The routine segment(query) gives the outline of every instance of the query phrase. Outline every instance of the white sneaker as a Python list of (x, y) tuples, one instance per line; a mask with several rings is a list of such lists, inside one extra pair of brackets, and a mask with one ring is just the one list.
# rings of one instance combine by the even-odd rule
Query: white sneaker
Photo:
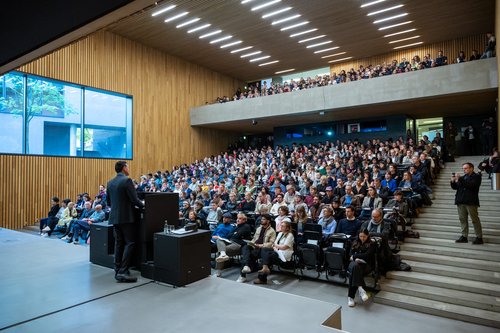
[(216, 277), (221, 277), (222, 273), (222, 271), (221, 270), (217, 270), (216, 275)]
[(216, 262), (221, 263), (219, 262), (224, 262), (229, 260), (229, 256), (225, 255), (221, 255), (216, 258)]
[(359, 295), (364, 303), (365, 302), (369, 299), (369, 298), (368, 294), (366, 292), (362, 287), (358, 287), (358, 291)]
[(349, 297), (348, 298), (348, 305), (349, 307), (353, 307), (355, 306), (355, 302), (353, 298)]
[(43, 232), (47, 232), (51, 231), (51, 228), (48, 226), (44, 227), (42, 230)]
[(69, 238), (67, 235), (63, 237), (62, 236), (61, 240), (68, 240)]
[(244, 266), (242, 270), (241, 269), (241, 273), (251, 273), (251, 268), (248, 266)]
[(40, 236), (43, 238), (46, 238), (50, 236), (46, 233), (44, 233)]
[(241, 283), (243, 283), (247, 281), (246, 277), (244, 277), (240, 276), (236, 281), (236, 282)]

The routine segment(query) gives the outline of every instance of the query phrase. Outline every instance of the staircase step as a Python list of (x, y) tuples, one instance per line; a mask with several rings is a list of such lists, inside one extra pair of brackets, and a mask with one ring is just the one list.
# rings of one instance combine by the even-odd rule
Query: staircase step
[(416, 272), (425, 273), (458, 278), (467, 279), (473, 281), (479, 281), (497, 284), (500, 284), (500, 273), (490, 271), (475, 269), (452, 266), (423, 262), (408, 260), (403, 260), (412, 267), (412, 271)]
[(408, 244), (416, 244), (437, 246), (441, 246), (449, 248), (458, 248), (462, 250), (465, 254), (475, 250), (485, 251), (491, 253), (495, 254), (500, 253), (500, 244), (486, 243), (482, 245), (474, 245), (470, 242), (466, 244), (462, 243), (455, 243), (454, 239), (449, 239), (426, 237), (421, 237), (419, 238), (406, 238), (404, 243), (403, 248)]
[(387, 279), (392, 279), (426, 285), (464, 291), (469, 292), (500, 297), (500, 286), (496, 284), (478, 281), (472, 281), (464, 279), (417, 272), (389, 271), (386, 275)]
[[(460, 233), (447, 232), (435, 231), (423, 230), (419, 230), (420, 237), (438, 238), (454, 240), (460, 237)], [(483, 234), (483, 240), (487, 243), (489, 243), (500, 244), (500, 237), (498, 236), (493, 236), (485, 234)], [(476, 236), (473, 234), (469, 234), (469, 238), (473, 238)], [(476, 245), (477, 247), (482, 246), (480, 245)]]
[(468, 322), (500, 328), (500, 316), (496, 312), (479, 309), (475, 309), (470, 307), (435, 301), (418, 297), (398, 294), (385, 291), (380, 291), (375, 298), (375, 302), (415, 311), (444, 317)]
[[(385, 279), (383, 284), (381, 284), (382, 291), (401, 294), (411, 296), (419, 297), (431, 300), (459, 305), (491, 311), (500, 312), (500, 298), (488, 295), (484, 295), (456, 290), (418, 284), (390, 279), (390, 280)], [(375, 296), (375, 300), (376, 300), (380, 293)]]
[(500, 262), (500, 252), (492, 252), (486, 249), (483, 250), (475, 248), (466, 250), (462, 247), (452, 247), (442, 246), (445, 244), (432, 245), (417, 243), (408, 242), (406, 238), (404, 245), (401, 246), (402, 250), (412, 252), (423, 253), (447, 256), (463, 258), (475, 259), (480, 260), (485, 260), (485, 259), (497, 262)]
[[(461, 231), (460, 226), (443, 225), (435, 224), (436, 225), (430, 224), (419, 224), (417, 219), (417, 223), (412, 225), (412, 229), (418, 231), (423, 230), (436, 231), (440, 231), (454, 233), (460, 233)], [(485, 224), (482, 224), (482, 229), (483, 235), (500, 236), (500, 228), (493, 229), (485, 228)], [(469, 224), (469, 234), (473, 234), (474, 230), (470, 221)]]
[(500, 272), (500, 262), (492, 261), (488, 258), (480, 259), (476, 259), (456, 257), (449, 256), (436, 254), (423, 253), (408, 251), (405, 249), (398, 253), (404, 261), (410, 260), (422, 262), (429, 263), (439, 264), (458, 267), (482, 270), (497, 272)]
[[(458, 212), (453, 200), (452, 202), (451, 200), (447, 203), (433, 203), (432, 206), (426, 207), (425, 208), (425, 209), (429, 208), (433, 208), (430, 211), (437, 210), (444, 212), (451, 212), (449, 213)], [(496, 206), (488, 205), (484, 205), (484, 202), (478, 209), (479, 214), (483, 213), (495, 213), (499, 214), (500, 212), (500, 207)]]
[[(459, 225), (458, 214), (457, 212), (448, 214), (436, 212), (429, 211), (426, 207), (419, 215), (418, 219), (414, 219), (414, 223), (422, 223), (443, 225)], [(481, 222), (482, 226), (488, 228), (495, 228), (500, 227), (500, 217), (483, 214), (479, 213), (482, 215), (479, 215)]]

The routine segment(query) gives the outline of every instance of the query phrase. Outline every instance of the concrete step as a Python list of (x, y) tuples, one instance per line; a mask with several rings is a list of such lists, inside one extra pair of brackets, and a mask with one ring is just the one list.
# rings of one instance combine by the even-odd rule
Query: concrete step
[(463, 243), (455, 243), (455, 239), (449, 239), (426, 237), (422, 237), (420, 238), (405, 238), (405, 243), (404, 241), (403, 247), (409, 244), (415, 244), (436, 246), (438, 247), (455, 248), (460, 249), (464, 254), (472, 252), (477, 250), (495, 254), (500, 253), (500, 244), (488, 243), (481, 245), (474, 245), (470, 242), (465, 244)]
[(449, 247), (444, 244), (433, 244), (431, 245), (418, 243), (408, 242), (406, 238), (404, 243), (401, 247), (402, 250), (411, 252), (424, 253), (430, 254), (473, 259), (481, 260), (485, 260), (485, 259), (497, 262), (500, 262), (500, 252), (493, 252), (482, 248), (478, 249), (476, 248), (464, 250), (464, 248), (456, 247)]
[[(424, 223), (420, 224), (418, 222), (412, 225), (412, 230), (418, 231), (423, 230), (436, 231), (440, 231), (454, 233), (460, 233), (461, 229), (458, 225), (456, 226), (449, 225), (427, 224)], [(483, 235), (500, 236), (500, 228), (496, 228), (491, 229), (487, 228), (482, 223), (482, 229)], [(470, 221), (469, 224), (469, 234), (473, 234), (474, 230)]]
[[(458, 226), (460, 225), (459, 221), (458, 216), (443, 214), (431, 214), (421, 213), (418, 218), (414, 219), (415, 224), (447, 225), (452, 226)], [(481, 224), (483, 228), (492, 229), (500, 229), (500, 221), (496, 218), (492, 218), (488, 216), (480, 216)]]
[[(381, 290), (384, 291), (423, 298), (436, 301), (454, 304), (490, 311), (500, 312), (500, 298), (488, 295), (484, 295), (456, 290), (452, 290), (444, 288), (429, 286), (391, 279), (390, 280), (386, 279), (381, 284)], [(376, 300), (380, 293), (375, 296), (375, 302)]]
[(416, 272), (433, 274), (438, 275), (466, 279), (473, 281), (479, 281), (497, 284), (500, 284), (500, 273), (496, 272), (489, 271), (476, 269), (451, 266), (441, 264), (437, 264), (417, 261), (407, 260), (403, 261), (408, 264), (412, 267), (412, 271)]
[[(439, 238), (444, 239), (455, 240), (459, 238), (460, 237), (460, 233), (455, 233), (436, 231), (423, 230), (419, 230), (420, 237)], [(498, 236), (493, 236), (485, 234), (483, 234), (483, 240), (487, 243), (489, 243), (500, 244), (500, 237)], [(469, 241), (473, 240), (475, 236), (474, 234), (469, 234)], [(476, 245), (477, 247), (481, 247), (483, 245)]]
[(455, 290), (459, 290), (467, 292), (500, 297), (500, 285), (478, 281), (471, 281), (464, 279), (417, 272), (390, 271), (386, 273), (386, 278), (415, 283), (417, 284), (426, 285), (445, 288)]
[[(424, 207), (427, 208), (432, 208), (429, 211), (437, 210), (445, 212), (456, 213), (457, 211), (456, 204), (455, 206), (454, 201), (450, 201), (447, 203), (433, 203), (432, 206)], [(500, 214), (500, 207), (498, 206), (490, 205), (483, 203), (478, 209), (479, 213), (483, 212), (484, 213), (496, 214)]]
[(500, 328), (500, 317), (497, 312), (475, 309), (468, 306), (457, 305), (418, 297), (393, 293), (385, 291), (380, 291), (375, 298), (375, 302), (415, 311), (444, 317), (488, 326)]
[(405, 249), (398, 253), (404, 261), (417, 261), (427, 263), (439, 264), (443, 265), (466, 268), (489, 271), (496, 272), (500, 272), (500, 262), (496, 261), (489, 260), (489, 258), (477, 259), (466, 258), (460, 257), (455, 257), (443, 255), (436, 254), (422, 253), (409, 251)]

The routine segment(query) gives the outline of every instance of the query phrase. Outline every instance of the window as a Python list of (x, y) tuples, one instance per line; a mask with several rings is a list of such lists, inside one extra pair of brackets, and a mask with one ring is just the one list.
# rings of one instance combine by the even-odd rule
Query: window
[(0, 153), (31, 154), (57, 156), (71, 156), (132, 159), (132, 97), (124, 95), (25, 74), (13, 72), (0, 76)]

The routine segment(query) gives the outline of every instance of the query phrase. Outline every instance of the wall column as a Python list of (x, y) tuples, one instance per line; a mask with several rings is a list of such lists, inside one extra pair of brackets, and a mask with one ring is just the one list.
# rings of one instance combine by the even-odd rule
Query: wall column
[[(496, 0), (495, 3), (496, 3), (495, 8), (495, 38), (498, 38), (500, 35), (500, 0)], [(499, 101), (500, 91), (500, 85), (499, 85), (497, 97), (496, 117), (497, 123), (497, 141), (496, 148), (500, 147), (500, 119), (499, 115), (500, 105)], [(500, 83), (500, 58), (498, 54), (497, 55), (497, 73)]]

